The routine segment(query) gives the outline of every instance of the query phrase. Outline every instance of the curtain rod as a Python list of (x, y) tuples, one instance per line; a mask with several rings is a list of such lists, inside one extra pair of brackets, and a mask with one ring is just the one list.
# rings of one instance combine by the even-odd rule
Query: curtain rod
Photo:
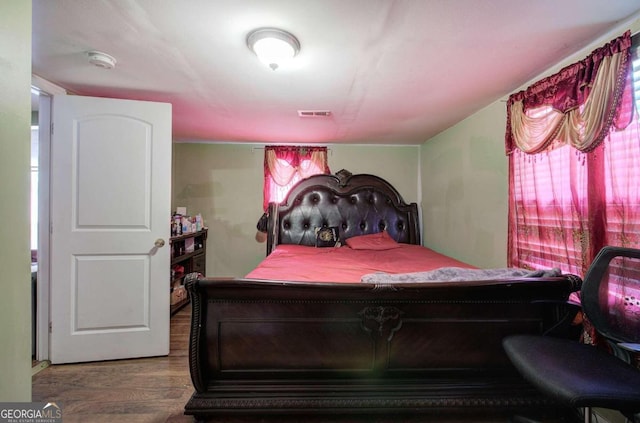
[[(290, 147), (312, 148), (317, 147), (321, 147), (322, 149), (322, 146), (318, 146), (300, 145), (291, 145)], [(252, 152), (258, 150), (264, 150), (267, 148), (265, 147), (252, 147)], [(326, 151), (331, 153), (332, 149), (328, 147), (324, 147), (328, 150)], [(284, 147), (289, 147), (285, 145)]]
[[(313, 148), (325, 148), (324, 146), (304, 145), (278, 145), (275, 147), (290, 147)], [(263, 147), (252, 147), (252, 149), (257, 150), (263, 150), (267, 148), (267, 146)], [(331, 148), (327, 147), (326, 147), (328, 151)]]

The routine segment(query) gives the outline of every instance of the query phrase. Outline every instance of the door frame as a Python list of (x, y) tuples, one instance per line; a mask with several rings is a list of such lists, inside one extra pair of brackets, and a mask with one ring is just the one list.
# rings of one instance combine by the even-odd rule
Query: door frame
[(31, 84), (33, 89), (37, 90), (39, 94), (38, 99), (39, 150), (38, 167), (38, 264), (36, 288), (36, 338), (35, 359), (39, 361), (49, 361), (50, 293), (50, 171), (51, 129), (52, 95), (67, 94), (66, 90), (36, 75), (32, 75)]
[(41, 93), (39, 97), (39, 106), (38, 119), (39, 129), (38, 188), (38, 256), (36, 311), (36, 360), (44, 361), (49, 359), (49, 333), (50, 311), (50, 201), (50, 160), (51, 138), (51, 109), (52, 99), (50, 95)]

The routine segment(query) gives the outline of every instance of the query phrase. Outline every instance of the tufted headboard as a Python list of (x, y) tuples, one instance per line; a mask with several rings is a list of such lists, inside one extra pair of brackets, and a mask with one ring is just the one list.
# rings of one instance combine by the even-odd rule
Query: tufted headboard
[(417, 203), (406, 204), (395, 188), (383, 179), (373, 175), (365, 174), (352, 175), (348, 171), (342, 170), (334, 175), (316, 175), (303, 180), (293, 187), (281, 204), (270, 203), (268, 215), (267, 255), (279, 244), (293, 244), (314, 246), (316, 238), (315, 229), (319, 227), (339, 227), (341, 241), (354, 236), (381, 232), (385, 230), (398, 242), (412, 244), (420, 244), (420, 238)]

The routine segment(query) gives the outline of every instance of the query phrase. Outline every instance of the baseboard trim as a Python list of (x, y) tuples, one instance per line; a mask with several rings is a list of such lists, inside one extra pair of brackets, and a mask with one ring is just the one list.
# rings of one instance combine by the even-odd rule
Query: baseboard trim
[(49, 360), (43, 360), (45, 361), (40, 361), (35, 364), (32, 368), (32, 377), (49, 366), (51, 364)]

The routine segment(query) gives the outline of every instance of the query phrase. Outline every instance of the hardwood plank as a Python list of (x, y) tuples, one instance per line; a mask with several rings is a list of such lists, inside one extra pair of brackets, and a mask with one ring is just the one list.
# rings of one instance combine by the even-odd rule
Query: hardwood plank
[(85, 422), (108, 422), (125, 421), (129, 423), (164, 422), (193, 422), (193, 417), (183, 415), (184, 406), (193, 392), (188, 367), (188, 341), (190, 326), (191, 307), (187, 306), (171, 317), (170, 350), (169, 356), (102, 362), (56, 365), (52, 365), (33, 376), (32, 383), (32, 400), (39, 402), (55, 402), (62, 406), (64, 423)]

